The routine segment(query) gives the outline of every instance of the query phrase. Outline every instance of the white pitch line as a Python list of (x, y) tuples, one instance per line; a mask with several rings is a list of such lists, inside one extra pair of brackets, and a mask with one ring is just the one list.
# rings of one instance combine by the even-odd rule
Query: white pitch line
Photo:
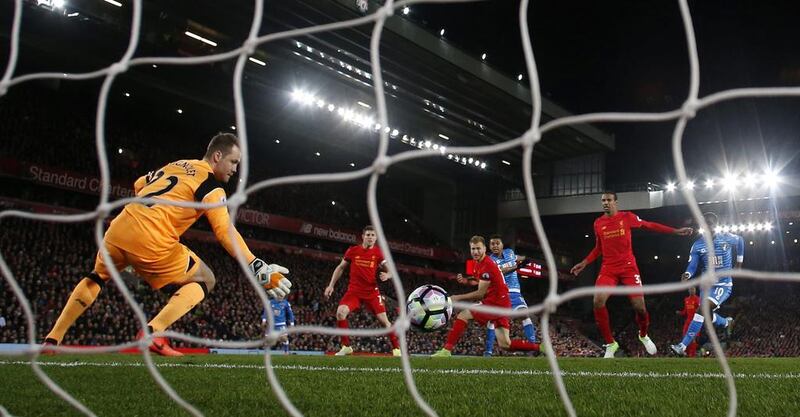
[[(618, 372), (596, 371), (562, 371), (561, 375), (565, 377), (604, 377), (627, 378), (674, 379), (692, 379), (696, 378), (717, 379), (724, 379), (724, 374), (708, 372), (701, 373), (687, 372)], [(468, 369), (439, 369), (417, 368), (412, 371), (418, 374), (451, 375), (459, 375), (463, 376), (480, 375), (528, 376), (552, 376), (552, 372), (543, 370)], [(377, 373), (401, 373), (402, 369), (398, 367), (358, 367), (334, 366), (281, 365), (273, 365), (275, 370), (291, 370), (312, 372)], [(200, 364), (178, 363), (159, 363), (155, 365), (160, 368), (185, 368), (263, 370), (264, 365), (232, 364)], [(39, 362), (39, 365), (65, 368), (86, 367), (145, 367), (144, 363), (134, 362)], [(800, 379), (800, 373), (740, 373), (734, 374), (734, 378), (745, 379)], [(28, 361), (0, 361), (0, 365), (30, 365)]]

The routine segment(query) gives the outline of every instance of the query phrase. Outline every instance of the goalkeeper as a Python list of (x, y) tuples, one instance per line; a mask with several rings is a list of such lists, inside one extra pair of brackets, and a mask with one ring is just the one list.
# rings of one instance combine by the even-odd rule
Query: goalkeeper
[[(252, 254), (241, 236), (231, 223), (226, 205), (208, 209), (181, 207), (159, 203), (147, 204), (135, 202), (126, 205), (123, 210), (110, 224), (103, 242), (117, 271), (130, 265), (153, 289), (166, 291), (172, 295), (167, 304), (148, 324), (150, 332), (162, 332), (202, 301), (214, 288), (216, 280), (213, 272), (197, 255), (179, 241), (181, 235), (202, 215), (206, 216), (216, 237), (231, 256), (236, 256), (237, 250), (249, 264), (250, 272), (271, 298), (286, 297), (292, 284), (284, 276), (289, 270), (276, 264), (269, 265)], [(134, 190), (137, 197), (180, 202), (225, 203), (226, 193), (223, 187), (236, 172), (241, 156), (237, 136), (221, 133), (213, 137), (202, 160), (181, 160), (173, 162), (136, 180)], [(44, 340), (44, 345), (59, 345), (67, 331), (77, 319), (94, 301), (111, 276), (105, 261), (98, 250), (93, 271), (84, 277), (73, 290), (54, 326)], [(171, 348), (166, 338), (156, 336), (149, 348), (153, 352), (166, 356), (183, 356), (180, 352)], [(141, 329), (136, 338), (144, 337)]]

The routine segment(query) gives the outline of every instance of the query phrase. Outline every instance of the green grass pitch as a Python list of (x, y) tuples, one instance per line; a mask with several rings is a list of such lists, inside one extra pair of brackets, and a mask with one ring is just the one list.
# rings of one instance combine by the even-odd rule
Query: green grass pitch
[[(560, 360), (567, 388), (579, 416), (725, 416), (729, 397), (718, 364), (715, 359), (677, 359), (665, 358), (604, 360), (600, 359), (573, 358)], [(417, 357), (411, 359), (419, 391), (441, 416), (566, 416), (544, 358), (462, 358), (436, 359)], [(334, 357), (274, 356), (276, 373), (295, 406), (307, 416), (421, 416), (405, 386), (399, 359), (384, 357)], [(112, 355), (59, 355), (42, 357), (43, 367), (50, 376), (100, 416), (188, 416), (156, 386), (138, 355)], [(209, 416), (271, 416), (286, 415), (267, 384), (262, 356), (220, 356), (210, 355), (170, 359), (155, 357), (159, 369), (180, 395)], [(731, 359), (739, 397), (739, 416), (799, 416), (800, 359)], [(57, 416), (78, 415), (77, 411), (51, 393), (35, 378), (30, 366), (15, 359), (0, 357), (0, 405), (14, 416)]]

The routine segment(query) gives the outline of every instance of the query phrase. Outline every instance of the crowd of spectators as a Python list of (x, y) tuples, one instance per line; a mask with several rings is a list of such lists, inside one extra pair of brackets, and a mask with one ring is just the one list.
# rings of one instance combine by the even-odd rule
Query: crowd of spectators
[[(70, 292), (81, 276), (92, 269), (96, 249), (91, 229), (87, 224), (57, 224), (16, 219), (3, 221), (0, 228), (0, 249), (36, 314), (36, 331), (39, 338), (52, 326)], [(186, 243), (201, 256), (215, 272), (218, 280), (217, 288), (200, 305), (172, 326), (171, 330), (215, 340), (257, 340), (263, 332), (260, 324), (261, 304), (252, 287), (233, 260), (217, 244), (192, 240)], [(800, 307), (792, 290), (768, 303), (755, 296), (741, 296), (727, 307), (736, 320), (734, 337), (726, 341), (730, 354), (740, 356), (800, 356), (800, 321), (785, 311), (796, 311)], [(294, 285), (290, 298), (298, 325), (319, 325), (334, 328), (336, 304), (347, 288), (346, 279), (339, 282), (331, 299), (326, 300), (322, 293), (336, 262), (316, 260), (301, 256), (278, 252), (268, 257), (289, 267)], [(66, 335), (64, 343), (83, 345), (109, 345), (131, 341), (139, 328), (138, 321), (114, 285), (109, 284), (91, 307)], [(601, 351), (591, 317), (582, 317), (567, 310), (551, 319), (550, 335), (558, 355), (565, 356), (598, 356)], [(681, 308), (679, 294), (649, 298), (647, 303), (651, 313), (651, 335), (664, 353), (668, 343), (679, 339), (683, 319), (674, 313)], [(2, 281), (0, 295), (0, 316), (6, 324), (0, 327), (0, 343), (27, 343), (27, 329), (20, 305), (6, 282)], [(617, 297), (618, 302), (610, 304), (617, 337), (628, 355), (642, 355), (631, 313), (624, 298)], [(167, 295), (151, 289), (134, 275), (124, 274), (125, 282), (146, 315), (153, 316), (165, 304)], [(337, 351), (339, 346), (338, 337), (303, 332), (290, 338), (292, 350)], [(424, 333), (408, 332), (409, 351), (422, 354), (432, 353), (444, 344), (445, 333)], [(455, 354), (478, 355), (483, 354), (486, 331), (473, 323), (455, 349)], [(401, 278), (406, 293), (427, 282), (440, 285), (453, 294), (473, 290), (449, 280), (410, 274)], [(355, 350), (359, 352), (386, 353), (390, 350), (388, 337), (352, 337)], [(375, 328), (381, 326), (372, 315), (362, 310), (349, 316), (351, 328)], [(396, 301), (391, 282), (381, 284), (391, 320), (403, 304)], [(512, 320), (512, 336), (521, 337), (520, 320)], [(531, 304), (541, 300), (541, 294), (526, 294)], [(192, 346), (181, 341), (175, 341), (176, 346)], [(509, 354), (495, 348), (495, 354)]]
[[(4, 140), (0, 142), (0, 159), (17, 163), (38, 164), (81, 174), (99, 176), (99, 168), (95, 138), (94, 107), (66, 94), (57, 94), (47, 89), (33, 86), (12, 89), (0, 102), (0, 119)], [(168, 123), (148, 124), (132, 123), (121, 117), (108, 116), (106, 131), (106, 149), (112, 180), (124, 184), (132, 184), (135, 179), (174, 160), (200, 158), (209, 137), (190, 141), (175, 140), (187, 134)], [(245, 207), (357, 231), (370, 222), (366, 204), (367, 181), (363, 180), (357, 183), (298, 184), (274, 187), (249, 194)], [(426, 244), (442, 245), (441, 241), (418, 222), (411, 211), (386, 196), (380, 196), (379, 209), (386, 233), (393, 239)], [(282, 158), (271, 158), (269, 164), (251, 163), (249, 177), (251, 183), (296, 172), (298, 168)], [(63, 109), (71, 109), (67, 114)]]

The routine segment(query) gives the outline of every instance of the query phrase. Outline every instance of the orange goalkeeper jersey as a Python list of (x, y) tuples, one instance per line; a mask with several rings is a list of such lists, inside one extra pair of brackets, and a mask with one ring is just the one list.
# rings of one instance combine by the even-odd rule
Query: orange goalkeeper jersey
[[(234, 244), (238, 246), (248, 262), (252, 261), (255, 257), (250, 251), (239, 233), (234, 228), (232, 235), (228, 232), (231, 226), (227, 207), (223, 206), (207, 209), (181, 207), (159, 203), (153, 204), (129, 203), (112, 222), (105, 236), (105, 240), (125, 251), (133, 253), (144, 259), (158, 259), (179, 243), (180, 236), (201, 216), (205, 214), (218, 240), (231, 255), (235, 257)], [(134, 188), (137, 197), (148, 197), (166, 201), (217, 203), (226, 201), (226, 193), (221, 183), (215, 179), (211, 166), (205, 160), (180, 160), (168, 164), (157, 171), (153, 171), (135, 181)]]

